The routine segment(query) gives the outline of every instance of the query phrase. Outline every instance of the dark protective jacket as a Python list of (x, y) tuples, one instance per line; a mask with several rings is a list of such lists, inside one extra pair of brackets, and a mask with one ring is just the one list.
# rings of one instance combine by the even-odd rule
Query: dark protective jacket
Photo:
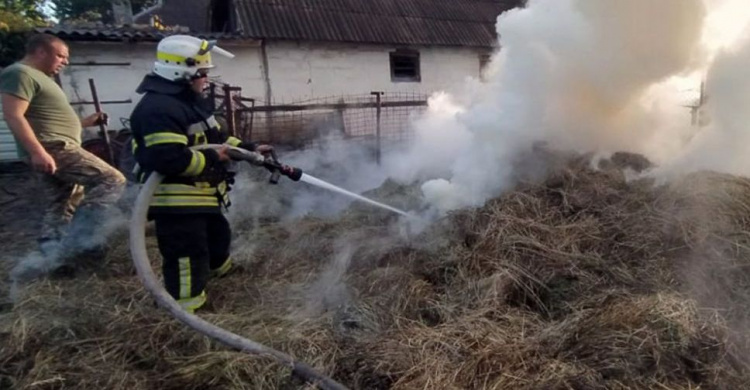
[(228, 187), (227, 181), (231, 176), (215, 150), (208, 149), (198, 150), (190, 149), (193, 145), (226, 143), (231, 145), (254, 149), (251, 143), (242, 144), (241, 140), (223, 133), (211, 111), (209, 102), (191, 89), (187, 82), (174, 82), (152, 74), (146, 76), (136, 91), (145, 94), (131, 114), (130, 123), (133, 136), (133, 152), (139, 167), (139, 180), (143, 183), (154, 170), (166, 176), (157, 188), (148, 213), (221, 213), (221, 207), (229, 204), (227, 195)]

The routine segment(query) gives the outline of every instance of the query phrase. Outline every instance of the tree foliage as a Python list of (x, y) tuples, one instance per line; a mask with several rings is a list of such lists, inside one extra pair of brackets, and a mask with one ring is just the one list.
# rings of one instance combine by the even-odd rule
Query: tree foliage
[(44, 0), (0, 0), (0, 30), (5, 31), (15, 31), (29, 29), (35, 26), (46, 24), (46, 19), (41, 7)]
[(47, 24), (47, 20), (42, 10), (42, 6), (43, 0), (0, 0), (0, 68), (4, 67), (21, 58), (23, 54), (26, 37), (34, 27), (38, 27)]

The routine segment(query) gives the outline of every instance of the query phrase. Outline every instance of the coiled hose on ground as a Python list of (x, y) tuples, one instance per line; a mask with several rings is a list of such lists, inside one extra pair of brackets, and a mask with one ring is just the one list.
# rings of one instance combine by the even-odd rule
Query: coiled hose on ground
[[(179, 304), (169, 295), (158, 281), (154, 273), (146, 250), (145, 229), (149, 204), (157, 187), (163, 179), (163, 175), (153, 172), (142, 187), (137, 197), (131, 218), (129, 230), (130, 238), (130, 250), (138, 274), (144, 285), (160, 306), (164, 308), (175, 318), (196, 331), (228, 346), (252, 354), (271, 357), (283, 365), (290, 367), (295, 375), (325, 390), (342, 390), (347, 388), (330, 378), (319, 373), (310, 366), (282, 352), (273, 349), (223, 329), (183, 310)], [(219, 148), (225, 145), (202, 145), (202, 147)], [(243, 154), (247, 152), (238, 148), (229, 147)]]

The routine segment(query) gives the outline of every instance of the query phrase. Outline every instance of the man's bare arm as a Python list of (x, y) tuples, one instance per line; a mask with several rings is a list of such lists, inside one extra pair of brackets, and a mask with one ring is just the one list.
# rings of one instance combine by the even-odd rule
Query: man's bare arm
[(39, 171), (52, 174), (56, 171), (56, 164), (53, 158), (48, 154), (35, 135), (31, 126), (24, 115), (28, 108), (29, 102), (7, 93), (1, 93), (2, 99), (3, 115), (6, 122), (17, 140), (30, 156), (32, 167)]

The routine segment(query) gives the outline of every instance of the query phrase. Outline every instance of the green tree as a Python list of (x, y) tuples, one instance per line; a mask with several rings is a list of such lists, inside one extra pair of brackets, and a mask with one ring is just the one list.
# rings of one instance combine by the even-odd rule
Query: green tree
[(0, 0), (0, 68), (8, 65), (19, 59), (23, 56), (24, 47), (27, 35), (35, 27), (43, 26), (47, 24), (47, 20), (42, 10), (42, 5), (45, 0)]
[[(106, 24), (110, 24), (114, 22), (111, 0), (47, 0), (53, 11), (55, 16), (63, 23), (88, 22), (96, 22), (100, 21)], [(155, 4), (157, 0), (131, 0), (131, 2), (134, 14), (139, 12)]]
[(0, 30), (9, 31), (16, 31), (25, 29), (29, 29), (35, 26), (46, 24), (46, 19), (42, 9), (43, 0), (0, 0)]

